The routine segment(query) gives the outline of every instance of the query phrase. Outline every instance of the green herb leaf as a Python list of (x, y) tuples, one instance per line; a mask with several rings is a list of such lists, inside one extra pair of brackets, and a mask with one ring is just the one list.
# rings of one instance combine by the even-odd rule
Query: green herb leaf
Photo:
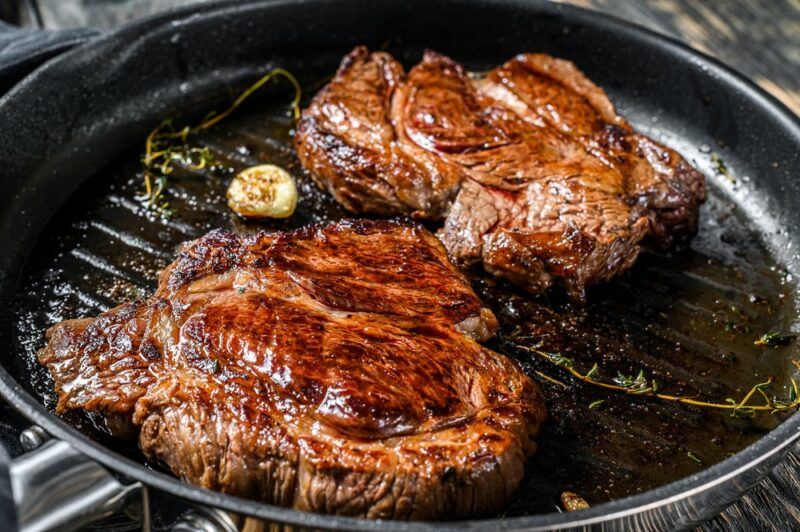
[(727, 179), (732, 183), (736, 183), (735, 178), (731, 175), (730, 171), (721, 157), (717, 153), (712, 153), (711, 158), (716, 173), (723, 176)]
[(621, 372), (618, 372), (618, 374), (613, 380), (614, 382), (623, 387), (629, 387), (633, 381), (633, 377), (632, 377)]
[(632, 393), (639, 394), (649, 393), (649, 392), (653, 391), (648, 382), (643, 369), (641, 369), (635, 377), (619, 372), (616, 378), (613, 379), (615, 383), (624, 388)]
[(702, 460), (690, 451), (687, 451), (687, 455), (690, 459), (699, 464), (702, 464)]
[(798, 335), (790, 334), (783, 334), (776, 332), (771, 332), (763, 335), (753, 343), (757, 346), (779, 347), (788, 345), (795, 341)]
[(598, 400), (589, 404), (588, 408), (591, 410), (596, 409), (603, 405), (604, 401), (605, 400)]
[(556, 364), (563, 367), (567, 368), (571, 368), (574, 366), (574, 362), (571, 359), (558, 354), (548, 353), (549, 358)]

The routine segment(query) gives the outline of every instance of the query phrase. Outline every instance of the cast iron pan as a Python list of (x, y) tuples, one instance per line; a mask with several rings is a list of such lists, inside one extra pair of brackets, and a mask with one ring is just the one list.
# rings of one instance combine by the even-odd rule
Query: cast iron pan
[[(568, 382), (570, 378), (514, 349), (510, 334), (531, 335), (571, 355), (582, 364), (600, 360), (605, 370), (634, 371), (641, 365), (675, 391), (703, 394), (721, 400), (769, 373), (788, 383), (791, 349), (754, 349), (751, 339), (772, 328), (792, 329), (797, 319), (794, 282), (799, 261), (795, 253), (800, 226), (800, 124), (790, 112), (746, 80), (707, 57), (663, 37), (595, 13), (546, 2), (494, 1), (327, 2), (317, 1), (212, 3), (147, 19), (87, 43), (45, 64), (0, 101), (0, 296), (1, 394), (32, 421), (123, 476), (202, 504), (283, 523), (322, 528), (441, 528), (444, 523), (387, 523), (307, 514), (227, 496), (186, 485), (144, 461), (134, 448), (104, 439), (86, 418), (53, 416), (49, 380), (32, 359), (45, 326), (61, 318), (95, 314), (133, 292), (151, 290), (154, 272), (170, 260), (177, 243), (220, 225), (244, 231), (259, 228), (233, 219), (219, 196), (232, 171), (263, 159), (281, 163), (300, 177), (301, 207), (289, 222), (268, 226), (277, 230), (346, 215), (303, 177), (287, 144), (292, 123), (283, 114), (287, 94), (276, 86), (220, 128), (198, 140), (225, 162), (212, 175), (175, 174), (170, 193), (181, 214), (166, 222), (142, 212), (136, 203), (138, 160), (144, 135), (164, 117), (195, 118), (230, 101), (246, 84), (276, 65), (288, 68), (309, 87), (333, 71), (342, 55), (357, 43), (386, 48), (410, 66), (426, 46), (445, 52), (478, 71), (523, 51), (541, 51), (572, 60), (609, 93), (616, 105), (638, 128), (676, 148), (707, 174), (713, 188), (700, 234), (688, 249), (645, 254), (629, 274), (590, 293), (586, 309), (574, 308), (556, 293), (540, 298), (523, 298), (508, 286), (476, 274), (473, 285), (503, 321), (503, 335), (491, 346), (519, 359), (531, 374), (544, 370)], [(658, 528), (685, 527), (714, 515), (762, 477), (800, 435), (800, 417), (794, 415), (778, 426), (774, 417), (753, 423), (681, 407), (609, 395), (572, 383), (567, 391), (542, 380), (551, 416), (519, 494), (502, 515), (447, 525), (522, 528), (572, 527), (600, 523)], [(590, 510), (573, 514), (557, 514), (552, 507), (562, 489), (577, 489), (594, 503)], [(591, 412), (585, 405), (600, 397), (606, 407)]]

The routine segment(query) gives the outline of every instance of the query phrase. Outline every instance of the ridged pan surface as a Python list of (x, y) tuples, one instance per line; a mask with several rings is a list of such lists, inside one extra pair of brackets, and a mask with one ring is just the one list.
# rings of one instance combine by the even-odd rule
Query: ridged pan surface
[[(566, 490), (578, 493), (593, 505), (646, 491), (698, 473), (746, 448), (780, 423), (784, 417), (765, 415), (748, 418), (719, 411), (608, 391), (581, 382), (525, 348), (535, 346), (570, 357), (584, 374), (597, 364), (600, 379), (609, 382), (620, 373), (635, 375), (641, 370), (665, 392), (724, 404), (729, 397), (739, 401), (754, 384), (775, 379), (767, 392), (781, 398), (788, 396), (794, 346), (768, 347), (754, 344), (764, 333), (792, 331), (798, 320), (793, 264), (779, 216), (768, 211), (769, 201), (752, 189), (761, 177), (730, 146), (723, 127), (709, 133), (686, 125), (691, 118), (649, 103), (647, 96), (609, 87), (610, 97), (639, 130), (676, 149), (707, 175), (711, 196), (702, 210), (700, 232), (689, 245), (667, 251), (645, 251), (632, 269), (610, 283), (589, 290), (587, 306), (572, 305), (558, 289), (539, 297), (529, 296), (476, 270), (469, 273), (477, 292), (501, 320), (501, 332), (490, 346), (518, 360), (544, 391), (550, 416), (515, 500), (496, 517), (514, 517), (556, 512), (560, 508), (559, 495)], [(211, 130), (190, 138), (190, 146), (209, 148), (215, 164), (200, 171), (178, 165), (170, 176), (166, 196), (176, 214), (165, 218), (146, 209), (141, 202), (143, 134), (132, 135), (119, 153), (79, 187), (47, 224), (33, 248), (13, 296), (13, 350), (17, 357), (5, 360), (5, 366), (31, 394), (53, 409), (52, 381), (34, 359), (47, 327), (63, 319), (95, 315), (125, 300), (148, 295), (155, 288), (157, 272), (171, 261), (179, 244), (220, 226), (241, 232), (289, 229), (351, 216), (304, 176), (291, 146), (293, 122), (286, 108), (292, 94), (281, 84), (262, 91), (233, 116)], [(260, 163), (273, 163), (288, 169), (298, 180), (300, 200), (296, 214), (284, 221), (244, 222), (226, 206), (225, 189), (239, 170)], [(185, 88), (187, 105), (171, 104), (176, 123), (190, 122), (211, 109), (219, 110), (259, 72), (258, 68), (220, 91)], [(287, 66), (301, 79), (307, 99), (333, 70), (344, 46), (307, 61), (300, 55), (262, 67)], [(74, 413), (63, 416), (69, 424), (135, 461), (145, 462), (135, 446), (106, 438), (101, 420)], [(442, 49), (477, 71), (506, 60), (505, 52), (473, 54), (457, 49)], [(399, 38), (381, 44), (410, 66), (419, 59), (422, 47)], [(516, 52), (531, 49), (522, 43)]]
[[(621, 372), (635, 376), (641, 369), (665, 391), (724, 403), (727, 397), (741, 399), (751, 386), (772, 375), (787, 384), (790, 348), (756, 347), (753, 342), (766, 332), (788, 330), (796, 319), (792, 287), (747, 220), (712, 186), (711, 198), (704, 209), (700, 235), (685, 249), (645, 253), (630, 273), (590, 293), (587, 307), (572, 306), (556, 291), (545, 297), (531, 297), (475, 271), (473, 278), (476, 289), (502, 320), (501, 338), (494, 347), (520, 359), (547, 394), (550, 419), (524, 485), (506, 515), (548, 511), (557, 506), (561, 491), (575, 491), (594, 504), (661, 485), (708, 466), (747, 446), (775, 424), (775, 418), (761, 417), (751, 420), (650, 398), (603, 392), (578, 383), (552, 365), (527, 353), (525, 346), (535, 346), (573, 358), (585, 374), (597, 362), (606, 381)], [(52, 382), (35, 361), (35, 349), (42, 345), (44, 328), (66, 318), (91, 316), (131, 298), (148, 296), (154, 290), (158, 271), (174, 258), (177, 245), (220, 226), (238, 231), (281, 230), (340, 219), (348, 214), (304, 177), (291, 147), (291, 121), (284, 106), (274, 105), (272, 109), (249, 108), (209, 133), (191, 139), (192, 147), (208, 147), (216, 164), (203, 172), (182, 167), (170, 175), (166, 197), (176, 214), (168, 219), (144, 208), (137, 198), (143, 191), (139, 147), (86, 184), (53, 223), (42, 240), (20, 298), (17, 325), (36, 394), (53, 406)], [(244, 222), (226, 206), (225, 192), (232, 175), (245, 167), (267, 162), (289, 169), (300, 181), (300, 208), (289, 220), (278, 222)], [(563, 386), (547, 380), (539, 374), (554, 376)]]

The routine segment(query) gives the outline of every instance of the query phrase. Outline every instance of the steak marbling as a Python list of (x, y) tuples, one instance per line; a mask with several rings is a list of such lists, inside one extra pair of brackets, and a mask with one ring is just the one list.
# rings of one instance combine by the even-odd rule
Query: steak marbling
[(540, 54), (522, 54), (483, 77), (473, 76), (451, 59), (430, 51), (406, 76), (400, 64), (384, 52), (371, 53), (361, 46), (346, 56), (335, 77), (312, 101), (300, 120), (295, 138), (299, 159), (315, 180), (351, 211), (407, 215), (445, 221), (439, 234), (453, 260), (462, 265), (481, 263), (486, 269), (537, 293), (559, 280), (575, 300), (583, 298), (586, 285), (609, 279), (633, 264), (646, 237), (662, 246), (696, 233), (699, 205), (705, 198), (704, 178), (675, 152), (637, 133), (617, 114), (605, 94), (570, 63)]
[(522, 479), (525, 460), (536, 448), (533, 440), (545, 415), (543, 403), (535, 384), (512, 361), (478, 344), (496, 331), (497, 323), (449, 260), (440, 242), (424, 229), (388, 221), (358, 221), (283, 233), (242, 236), (216, 231), (184, 246), (177, 260), (162, 272), (156, 293), (148, 300), (125, 303), (93, 319), (68, 320), (49, 329), (48, 344), (37, 356), (55, 378), (59, 410), (80, 409), (105, 414), (113, 433), (137, 435), (144, 455), (165, 464), (181, 479), (223, 492), (305, 510), (373, 518), (430, 519), (481, 514), (501, 507)]

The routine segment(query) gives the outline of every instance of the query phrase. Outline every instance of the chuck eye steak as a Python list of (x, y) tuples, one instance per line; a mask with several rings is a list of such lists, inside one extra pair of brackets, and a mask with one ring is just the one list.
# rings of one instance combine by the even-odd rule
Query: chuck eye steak
[(501, 507), (521, 482), (526, 459), (535, 449), (534, 439), (546, 414), (538, 389), (515, 362), (478, 344), (496, 331), (497, 322), (449, 260), (441, 243), (428, 230), (391, 221), (347, 221), (285, 233), (240, 236), (217, 230), (183, 247), (178, 258), (162, 272), (156, 293), (147, 300), (125, 303), (94, 318), (64, 321), (47, 331), (48, 344), (37, 354), (54, 378), (59, 410), (78, 409), (104, 414), (113, 433), (138, 436), (139, 447), (148, 458), (162, 463), (183, 480), (223, 492), (304, 510), (370, 518), (435, 519), (485, 514)]
[(471, 74), (455, 61), (430, 50), (408, 74), (390, 55), (358, 47), (344, 58), (333, 80), (317, 94), (302, 115), (294, 140), (300, 161), (315, 181), (350, 210), (388, 215), (399, 214), (445, 222), (439, 234), (452, 259), (462, 266), (481, 264), (487, 270), (536, 293), (558, 281), (576, 301), (584, 299), (587, 285), (607, 280), (632, 266), (645, 241), (662, 247), (691, 237), (697, 230), (699, 205), (706, 197), (704, 177), (675, 152), (638, 133), (616, 112), (605, 94), (569, 62), (541, 54), (521, 54), (482, 77)]

